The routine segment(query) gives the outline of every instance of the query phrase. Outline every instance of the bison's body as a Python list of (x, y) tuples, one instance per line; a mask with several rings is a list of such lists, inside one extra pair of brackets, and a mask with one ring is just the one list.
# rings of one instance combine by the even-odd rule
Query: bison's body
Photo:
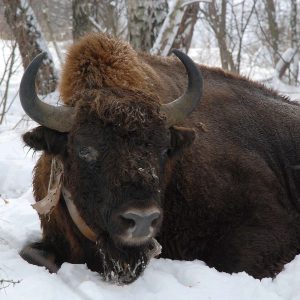
[[(173, 149), (163, 167), (161, 185), (163, 222), (156, 238), (162, 246), (162, 257), (185, 260), (200, 259), (220, 271), (231, 272), (245, 271), (257, 278), (274, 275), (300, 251), (300, 177), (299, 173), (300, 155), (300, 107), (296, 104), (259, 84), (214, 68), (199, 66), (203, 76), (204, 88), (201, 103), (187, 119), (179, 125), (185, 128), (171, 127), (171, 135), (174, 130), (180, 132), (172, 142)], [(67, 140), (89, 120), (94, 120), (85, 131), (86, 138), (93, 144), (95, 140), (102, 139), (103, 118), (110, 119), (104, 124), (120, 122), (122, 128), (126, 127), (124, 135), (128, 139), (129, 126), (134, 126), (123, 116), (108, 116), (109, 105), (113, 106), (125, 95), (143, 106), (147, 103), (154, 112), (161, 103), (169, 103), (184, 92), (187, 80), (184, 67), (177, 59), (137, 54), (125, 43), (113, 40), (101, 35), (89, 35), (71, 48), (63, 72), (61, 83), (61, 95), (65, 104), (75, 106), (79, 103), (81, 113), (69, 138), (65, 133), (47, 132), (42, 127), (24, 136), (27, 144), (36, 149), (45, 150), (35, 169), (33, 186), (36, 201), (43, 199), (47, 193), (52, 158), (64, 156), (59, 146)], [(97, 245), (84, 237), (71, 219), (63, 201), (58, 204), (49, 216), (41, 216), (44, 240), (34, 247), (52, 253), (57, 265), (65, 261), (77, 263), (87, 262), (91, 268), (104, 273), (103, 256), (108, 255), (130, 262), (139, 250), (129, 246), (117, 247), (106, 232), (97, 221), (97, 186), (107, 186), (106, 193), (110, 194), (114, 190), (97, 178), (98, 168), (82, 173), (82, 169), (65, 164), (66, 172), (76, 172), (76, 178), (65, 179), (73, 194), (80, 194), (75, 188), (94, 191), (93, 200), (83, 202), (84, 194), (74, 201), (81, 215), (88, 225), (100, 234), (103, 241), (100, 253)], [(145, 156), (149, 153), (136, 142), (133, 146), (126, 141), (118, 144), (118, 151), (112, 146), (110, 139), (106, 144), (109, 150), (102, 162), (106, 167), (102, 174), (109, 174), (109, 182), (116, 181), (116, 190), (122, 189), (124, 173), (128, 170), (130, 178), (136, 178), (130, 171), (133, 163), (129, 164), (130, 148)], [(151, 138), (157, 143), (164, 139), (159, 130), (161, 119), (152, 111), (147, 126), (135, 125), (139, 133), (137, 140)], [(142, 179), (138, 178), (131, 182), (143, 185)], [(155, 168), (156, 162), (151, 157), (147, 158)], [(196, 133), (194, 143), (192, 131), (188, 128), (193, 128)], [(114, 114), (124, 113), (117, 107)], [(112, 138), (113, 130), (105, 135)], [(176, 150), (177, 142), (182, 146)]]

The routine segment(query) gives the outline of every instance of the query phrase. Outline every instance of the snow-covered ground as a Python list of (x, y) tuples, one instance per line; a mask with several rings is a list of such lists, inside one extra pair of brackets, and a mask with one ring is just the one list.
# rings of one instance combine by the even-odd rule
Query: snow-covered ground
[[(39, 221), (36, 213), (31, 206), (33, 202), (31, 183), (32, 177), (31, 173), (39, 154), (35, 154), (24, 147), (21, 138), (22, 133), (35, 126), (32, 121), (26, 120), (20, 121), (24, 115), (17, 97), (0, 128), (0, 299), (24, 300), (71, 299), (105, 299), (138, 300), (147, 299), (172, 300), (193, 299), (240, 300), (247, 299), (251, 300), (300, 299), (300, 256), (296, 257), (293, 261), (286, 265), (284, 270), (274, 279), (266, 278), (261, 281), (253, 278), (245, 273), (231, 275), (218, 272), (214, 269), (208, 267), (201, 261), (186, 262), (163, 259), (153, 259), (141, 277), (131, 285), (125, 286), (116, 286), (102, 281), (97, 273), (92, 272), (84, 265), (73, 265), (65, 262), (57, 274), (51, 274), (44, 268), (31, 265), (21, 259), (18, 253), (26, 241), (38, 239), (40, 235)], [(20, 68), (12, 80), (9, 99), (12, 100), (18, 89), (22, 69)], [(299, 88), (291, 88), (277, 82), (276, 87), (283, 92), (290, 93), (291, 98), (298, 98), (300, 93)], [(194, 50), (191, 55), (196, 58), (198, 50)], [(0, 70), (3, 70), (3, 63), (0, 59)], [(0, 93), (4, 91), (4, 86), (0, 86)]]

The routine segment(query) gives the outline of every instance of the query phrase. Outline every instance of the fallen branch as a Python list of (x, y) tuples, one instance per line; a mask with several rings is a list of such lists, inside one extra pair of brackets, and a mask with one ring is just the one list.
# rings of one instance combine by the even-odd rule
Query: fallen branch
[(3, 289), (4, 289), (10, 286), (11, 285), (15, 286), (17, 284), (21, 282), (21, 280), (16, 280), (18, 281), (12, 280), (10, 280), (0, 279), (0, 290)]

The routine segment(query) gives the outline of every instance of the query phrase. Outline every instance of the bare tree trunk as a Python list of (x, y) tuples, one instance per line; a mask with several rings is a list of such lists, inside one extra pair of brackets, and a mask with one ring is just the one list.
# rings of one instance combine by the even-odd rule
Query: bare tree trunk
[(42, 12), (43, 14), (43, 16), (46, 22), (49, 35), (50, 39), (52, 42), (56, 52), (58, 58), (61, 65), (62, 65), (63, 61), (62, 54), (56, 40), (55, 34), (54, 34), (51, 23), (49, 19), (48, 13), (49, 11), (48, 4), (45, 4), (44, 2), (44, 7)]
[(95, 13), (96, 9), (95, 4), (96, 1), (92, 0), (72, 0), (73, 25), (72, 31), (73, 39), (73, 40), (77, 40), (88, 32), (89, 32), (93, 31), (94, 27), (92, 20), (96, 19)]
[(279, 32), (278, 25), (276, 19), (276, 12), (275, 7), (274, 0), (265, 0), (265, 4), (266, 8), (267, 16), (269, 31), (269, 39), (271, 46), (273, 50), (273, 60), (275, 64), (278, 62), (280, 56), (279, 53)]
[(207, 21), (211, 28), (214, 32), (218, 43), (220, 55), (221, 60), (222, 68), (233, 72), (237, 72), (237, 70), (233, 58), (232, 52), (229, 50), (226, 39), (227, 35), (227, 24), (226, 20), (227, 12), (227, 0), (221, 0), (221, 8), (219, 13), (216, 4), (216, 0), (212, 0), (212, 2), (208, 4), (208, 8), (199, 10), (204, 16), (206, 21)]
[(10, 81), (12, 76), (16, 70), (12, 69), (15, 63), (16, 50), (17, 46), (16, 40), (15, 42), (14, 40), (11, 46), (11, 51), (10, 55), (6, 61), (5, 63), (5, 67), (3, 73), (2, 75), (1, 73), (0, 86), (1, 84), (5, 85), (4, 93), (1, 100), (0, 101), (0, 125), (1, 125), (8, 110), (10, 105), (8, 105), (8, 96)]
[[(221, 13), (219, 16), (219, 24), (217, 25), (218, 31), (217, 38), (219, 46), (221, 59), (222, 63), (222, 67), (224, 66), (226, 70), (232, 71), (233, 72), (237, 72), (236, 67), (233, 58), (232, 54), (229, 50), (226, 40), (227, 32), (226, 33), (227, 26), (226, 22), (227, 10), (227, 2), (226, 0), (222, 0), (221, 5)], [(211, 5), (212, 9), (211, 11), (217, 16), (215, 2), (215, 0), (213, 0)]]
[(172, 6), (170, 6), (169, 11), (166, 17), (157, 37), (153, 46), (150, 51), (153, 54), (158, 54), (163, 56), (167, 56), (170, 52), (173, 44), (176, 37), (186, 8), (183, 4), (184, 2), (180, 0), (175, 0)]
[(236, 33), (235, 37), (230, 36), (230, 42), (235, 45), (234, 48), (236, 53), (235, 60), (235, 64), (236, 72), (240, 74), (241, 62), (242, 58), (243, 42), (244, 36), (249, 24), (253, 14), (255, 12), (257, 0), (248, 1), (243, 0), (238, 3), (234, 2), (229, 2), (230, 7), (231, 21), (231, 25)]
[(98, 23), (100, 23), (102, 28), (104, 28), (105, 32), (109, 33), (109, 34), (121, 39), (128, 40), (127, 12), (125, 0), (98, 0), (98, 4), (97, 19)]
[(5, 7), (5, 15), (7, 22), (11, 29), (14, 35), (18, 45), (22, 58), (23, 67), (26, 68), (34, 57), (41, 52), (47, 52), (47, 58), (43, 60), (43, 64), (38, 73), (37, 80), (37, 85), (38, 91), (42, 94), (46, 94), (55, 90), (57, 79), (52, 58), (45, 40), (43, 36), (33, 10), (26, 0), (3, 0)]
[(194, 30), (195, 22), (196, 24), (199, 8), (199, 3), (193, 3), (188, 5), (184, 13), (177, 35), (171, 48), (174, 48), (179, 49), (186, 53), (187, 53), (190, 47)]
[(105, 32), (119, 38), (127, 39), (127, 24), (126, 17), (125, 0), (72, 0), (73, 22), (73, 40), (77, 40), (84, 35), (89, 32)]
[(160, 29), (167, 15), (168, 5), (166, 0), (147, 1), (141, 0), (126, 0), (127, 9), (128, 15), (128, 24), (129, 40), (132, 46), (137, 50), (147, 51), (151, 49), (157, 36)]
[(290, 0), (291, 4), (291, 17), (290, 21), (291, 31), (291, 47), (296, 51), (295, 55), (293, 59), (293, 62), (290, 67), (291, 74), (290, 75), (290, 83), (294, 85), (298, 84), (299, 64), (299, 57), (298, 53), (299, 45), (297, 27), (297, 1), (295, 0)]

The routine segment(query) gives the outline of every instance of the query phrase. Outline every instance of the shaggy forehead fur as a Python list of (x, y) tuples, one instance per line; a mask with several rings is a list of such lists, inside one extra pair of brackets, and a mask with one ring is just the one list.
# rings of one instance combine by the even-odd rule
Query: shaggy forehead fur
[(88, 90), (81, 92), (70, 98), (72, 102), (77, 103), (77, 108), (79, 112), (77, 118), (77, 122), (83, 124), (90, 119), (90, 113), (94, 114), (106, 125), (112, 124), (117, 126), (127, 132), (145, 130), (149, 127), (153, 127), (153, 125), (163, 126), (164, 116), (160, 115), (160, 105), (157, 96), (153, 95), (147, 95), (140, 91), (133, 91), (125, 89), (113, 88), (105, 88), (101, 90)]
[(128, 43), (114, 39), (109, 38), (107, 35), (99, 33), (91, 33), (84, 37), (78, 42), (71, 46), (67, 55), (65, 64), (63, 68), (60, 84), (60, 91), (63, 102), (67, 105), (75, 106), (73, 94), (85, 90), (98, 90), (105, 87), (117, 87), (138, 90), (142, 90), (146, 93), (154, 91), (152, 83), (159, 80), (156, 74), (149, 65), (144, 63), (139, 60), (137, 54)]

